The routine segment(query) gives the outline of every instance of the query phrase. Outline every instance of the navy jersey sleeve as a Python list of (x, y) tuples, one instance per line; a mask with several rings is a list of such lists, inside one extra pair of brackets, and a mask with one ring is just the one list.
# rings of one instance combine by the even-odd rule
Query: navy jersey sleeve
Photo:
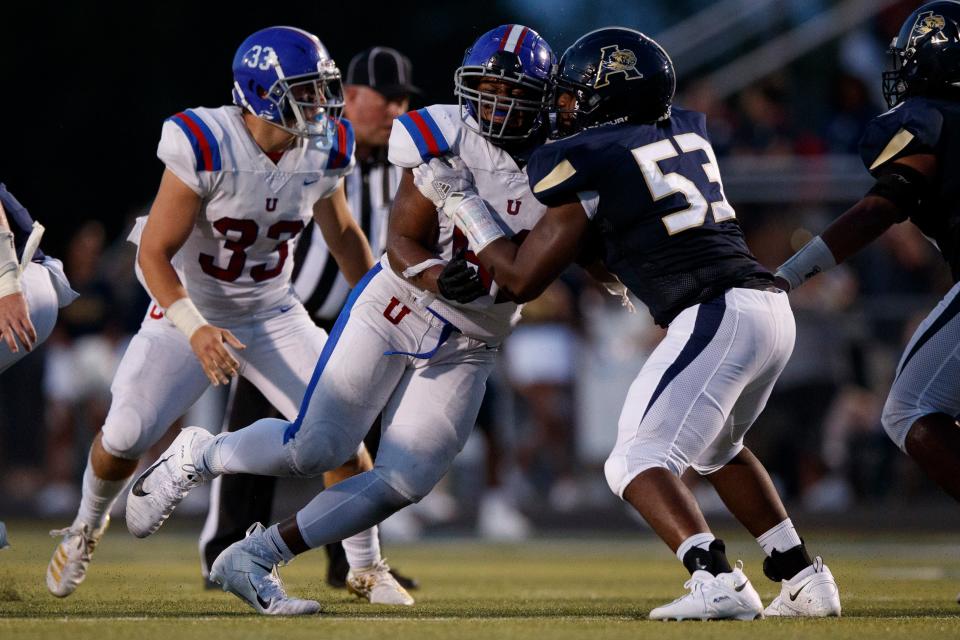
[(863, 162), (872, 174), (886, 164), (899, 158), (919, 154), (931, 154), (935, 152), (943, 128), (943, 116), (940, 111), (923, 99), (914, 98), (907, 101), (873, 119), (868, 125), (860, 143), (860, 151)]
[(528, 176), (531, 189), (535, 197), (546, 206), (555, 206), (580, 199), (582, 202), (584, 193), (593, 189), (591, 177), (593, 164), (586, 160), (588, 155), (581, 146), (572, 144), (570, 140), (545, 145), (536, 150), (529, 161)]
[[(0, 200), (6, 215), (7, 220), (14, 235), (15, 246), (18, 258), (22, 256), (25, 244), (31, 232), (34, 220), (25, 207), (9, 192), (4, 184), (0, 183)], [(42, 262), (44, 255), (38, 248), (33, 257), (33, 261)]]

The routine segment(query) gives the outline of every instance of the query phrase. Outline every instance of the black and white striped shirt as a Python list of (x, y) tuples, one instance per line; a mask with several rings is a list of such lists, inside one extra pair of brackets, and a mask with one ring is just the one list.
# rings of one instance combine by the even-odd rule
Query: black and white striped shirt
[[(299, 239), (294, 254), (293, 278), (295, 291), (313, 318), (324, 321), (335, 320), (346, 300), (350, 289), (324, 241), (316, 222), (306, 227)], [(390, 164), (387, 160), (385, 147), (381, 152), (366, 160), (358, 160), (355, 170), (345, 177), (345, 193), (352, 213), (369, 240), (374, 257), (378, 258), (385, 251), (388, 214), (402, 175), (402, 168)]]

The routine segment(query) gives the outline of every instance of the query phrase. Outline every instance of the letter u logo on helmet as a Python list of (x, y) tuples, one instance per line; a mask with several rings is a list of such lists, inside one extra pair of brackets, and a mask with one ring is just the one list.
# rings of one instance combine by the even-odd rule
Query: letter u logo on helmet
[(322, 136), (331, 144), (343, 109), (343, 97), (340, 72), (324, 46), (315, 35), (294, 27), (280, 26), (266, 28), (251, 35), (242, 43), (235, 54), (232, 67), (234, 79), (233, 96), (234, 103), (260, 118), (288, 132), (301, 137)]
[(550, 73), (556, 58), (548, 43), (533, 30), (523, 25), (511, 24), (500, 26), (481, 35), (466, 52), (462, 64), (455, 72), (454, 83), (462, 117), (468, 126), (495, 143), (529, 139), (546, 127), (550, 96)]

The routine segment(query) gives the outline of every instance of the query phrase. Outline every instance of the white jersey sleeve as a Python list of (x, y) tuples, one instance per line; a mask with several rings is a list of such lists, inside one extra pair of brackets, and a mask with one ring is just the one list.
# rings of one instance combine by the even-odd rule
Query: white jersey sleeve
[(216, 174), (222, 169), (222, 163), (219, 138), (214, 132), (220, 128), (215, 122), (206, 122), (197, 111), (189, 109), (172, 116), (164, 122), (157, 152), (158, 157), (170, 171), (201, 197), (206, 197), (212, 192), (216, 179)]
[(433, 157), (440, 157), (448, 155), (458, 155), (462, 128), (458, 105), (435, 105), (406, 113), (394, 120), (389, 142), (388, 159), (392, 164), (406, 168), (412, 168), (429, 161)]

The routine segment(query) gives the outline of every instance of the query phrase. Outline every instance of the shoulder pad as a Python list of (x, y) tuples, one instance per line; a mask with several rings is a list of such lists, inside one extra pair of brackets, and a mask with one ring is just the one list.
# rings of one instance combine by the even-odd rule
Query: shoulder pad
[(350, 168), (352, 159), (355, 151), (355, 140), (354, 131), (351, 123), (345, 119), (340, 119), (337, 123), (337, 129), (334, 138), (333, 146), (331, 147), (325, 169), (333, 171)]
[(194, 154), (196, 171), (220, 171), (222, 167), (222, 162), (219, 143), (211, 128), (195, 110), (187, 109), (168, 118), (165, 122), (172, 122), (182, 131), (190, 145)]
[(943, 114), (924, 99), (913, 98), (876, 117), (869, 122), (860, 143), (861, 157), (866, 167), (872, 172), (893, 159), (921, 153), (933, 153), (940, 139), (943, 123)]
[(394, 122), (389, 144), (389, 159), (394, 164), (405, 167), (414, 167), (426, 162), (433, 157), (440, 157), (451, 152), (452, 144), (456, 137), (456, 130), (450, 122), (450, 113), (441, 107), (435, 106), (408, 112), (398, 117)]
[(543, 204), (551, 206), (575, 197), (578, 192), (585, 190), (584, 183), (587, 167), (575, 157), (576, 146), (571, 145), (570, 139), (546, 144), (538, 148), (530, 158), (527, 169), (530, 186), (534, 196)]
[(706, 119), (706, 115), (701, 112), (675, 107), (673, 107), (671, 113), (671, 119), (682, 126), (683, 125), (695, 132), (704, 134), (707, 132)]

